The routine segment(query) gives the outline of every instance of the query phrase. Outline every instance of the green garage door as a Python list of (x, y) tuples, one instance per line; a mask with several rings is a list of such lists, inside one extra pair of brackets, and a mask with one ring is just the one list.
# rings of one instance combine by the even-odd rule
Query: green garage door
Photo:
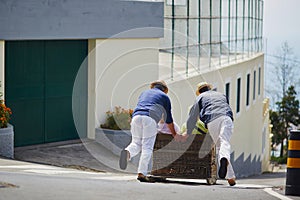
[[(63, 40), (61, 41), (7, 41), (5, 44), (5, 92), (6, 102), (13, 112), (11, 123), (13, 124), (15, 131), (15, 146), (20, 146), (52, 142), (80, 138), (75, 127), (72, 112), (72, 97), (73, 85), (78, 71), (87, 54), (87, 40)], [(85, 91), (80, 96), (82, 104), (76, 109), (80, 109), (80, 137), (86, 137), (87, 104), (87, 71), (80, 75), (86, 78), (83, 82), (81, 91)]]

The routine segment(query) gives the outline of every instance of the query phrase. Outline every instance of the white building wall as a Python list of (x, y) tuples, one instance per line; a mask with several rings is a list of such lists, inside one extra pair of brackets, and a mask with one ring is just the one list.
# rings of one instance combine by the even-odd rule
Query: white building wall
[(136, 104), (141, 91), (149, 87), (150, 83), (154, 80), (158, 79), (158, 64), (159, 42), (159, 38), (143, 38), (139, 39), (98, 39), (89, 41), (89, 56), (88, 83), (89, 87), (88, 102), (88, 117), (89, 125), (88, 138), (95, 138), (95, 127), (99, 127), (101, 123), (103, 123), (105, 119), (107, 111), (113, 111), (115, 106), (120, 106), (123, 108), (134, 108)]
[(270, 168), (270, 164), (271, 146), (271, 135), (269, 114), (269, 100), (267, 99), (266, 98), (264, 104), (266, 104), (267, 105), (265, 109), (264, 108), (265, 113), (264, 120), (264, 125), (262, 129), (262, 140), (263, 138), (262, 145), (262, 155), (263, 153), (262, 160), (262, 171), (264, 172), (271, 171)]
[[(238, 176), (248, 176), (254, 174), (260, 173), (267, 170), (269, 158), (269, 130), (264, 128), (268, 126), (268, 122), (267, 117), (263, 115), (263, 103), (264, 99), (263, 88), (264, 88), (263, 81), (263, 68), (264, 58), (263, 54), (258, 54), (258, 55), (248, 60), (218, 69), (214, 69), (214, 70), (205, 74), (179, 81), (169, 83), (170, 91), (170, 96), (172, 103), (172, 110), (175, 120), (179, 125), (186, 121), (188, 115), (187, 110), (190, 105), (193, 104), (196, 96), (195, 94), (196, 84), (202, 81), (206, 81), (213, 84), (214, 87), (220, 92), (225, 93), (225, 86), (226, 82), (230, 81), (230, 102), (234, 115), (234, 132), (231, 140), (232, 148), (232, 158), (234, 162), (234, 166)], [(241, 109), (239, 113), (236, 113), (236, 82), (238, 77), (241, 77), (241, 102), (240, 100)], [(250, 89), (250, 106), (246, 109), (246, 77), (249, 70), (251, 74)], [(255, 69), (256, 71), (256, 97), (253, 101), (253, 75)], [(260, 95), (258, 95), (258, 68), (261, 67)]]

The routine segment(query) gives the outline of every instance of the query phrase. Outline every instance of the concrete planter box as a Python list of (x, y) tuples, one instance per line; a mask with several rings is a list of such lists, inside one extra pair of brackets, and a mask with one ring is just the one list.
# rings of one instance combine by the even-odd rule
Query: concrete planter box
[(14, 158), (14, 133), (13, 126), (9, 124), (7, 128), (0, 128), (0, 156), (2, 156), (10, 158)]
[(128, 130), (115, 130), (99, 128), (96, 128), (95, 138), (96, 142), (97, 142), (102, 145), (109, 150), (113, 152), (112, 153), (119, 156), (122, 149), (128, 146), (131, 141), (131, 132)]

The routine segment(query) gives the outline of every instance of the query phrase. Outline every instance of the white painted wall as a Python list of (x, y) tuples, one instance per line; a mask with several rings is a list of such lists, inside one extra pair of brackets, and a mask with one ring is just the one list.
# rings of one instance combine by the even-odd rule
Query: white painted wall
[[(172, 103), (172, 109), (174, 120), (180, 125), (186, 121), (188, 113), (188, 107), (194, 103), (196, 84), (202, 81), (210, 82), (219, 91), (225, 93), (225, 83), (230, 82), (230, 101), (234, 114), (234, 123), (235, 127), (231, 142), (235, 160), (243, 154), (245, 161), (251, 154), (251, 161), (255, 157), (260, 157), (262, 164), (262, 171), (268, 170), (269, 152), (269, 133), (267, 117), (263, 115), (263, 105), (264, 95), (263, 93), (264, 83), (263, 79), (264, 75), (263, 70), (264, 54), (257, 54), (256, 56), (238, 63), (212, 70), (211, 72), (174, 82), (168, 82), (169, 89), (169, 93)], [(113, 110), (115, 106), (120, 106), (124, 108), (134, 108), (141, 92), (149, 87), (149, 83), (158, 78), (159, 50), (159, 39), (98, 39), (94, 40), (89, 40), (89, 58), (88, 81), (89, 86), (88, 97), (88, 138), (95, 138), (95, 128), (105, 121), (106, 112)], [(242, 81), (241, 104), (241, 110), (239, 114), (236, 114), (236, 81), (237, 77), (241, 77)], [(252, 97), (253, 85), (253, 71), (256, 70), (256, 95), (258, 85), (258, 67), (261, 66), (261, 86), (260, 95), (256, 96), (255, 102)], [(251, 73), (250, 106), (246, 109), (246, 77), (249, 72)]]
[[(220, 92), (225, 92), (225, 83), (230, 82), (230, 101), (234, 114), (235, 122), (234, 120), (235, 127), (231, 142), (235, 160), (243, 154), (245, 161), (251, 154), (251, 160), (255, 156), (261, 158), (262, 164), (262, 171), (268, 170), (269, 154), (269, 141), (268, 116), (263, 116), (263, 104), (264, 96), (263, 92), (264, 84), (264, 64), (264, 54), (258, 54), (248, 60), (244, 60), (238, 63), (214, 69), (210, 72), (178, 81), (168, 83), (169, 89), (169, 93), (172, 103), (172, 110), (175, 121), (180, 125), (186, 121), (188, 113), (188, 107), (194, 103), (196, 84), (202, 81), (210, 82)], [(159, 39), (148, 38), (134, 39), (115, 39), (101, 39), (89, 40), (88, 99), (88, 138), (95, 138), (95, 128), (104, 122), (106, 116), (105, 112), (113, 110), (115, 106), (120, 106), (124, 108), (134, 108), (136, 104), (139, 94), (145, 89), (149, 87), (149, 83), (158, 78), (159, 52)], [(256, 70), (256, 88), (258, 85), (258, 67), (261, 66), (261, 93), (254, 101), (252, 97), (253, 85), (253, 71)], [(242, 81), (241, 106), (241, 110), (237, 115), (236, 110), (236, 79), (240, 76)], [(246, 108), (246, 75), (251, 72), (250, 106)], [(176, 38), (175, 45), (182, 43), (185, 36), (186, 30), (178, 28), (176, 34)], [(174, 8), (177, 14), (186, 12), (186, 6), (179, 6)], [(165, 6), (165, 15), (169, 16), (171, 12), (171, 6)], [(170, 40), (165, 40), (161, 42), (162, 46), (170, 46)], [(165, 20), (165, 28), (170, 29), (171, 25), (168, 20)], [(196, 35), (197, 31), (192, 25), (191, 31), (191, 35)], [(170, 38), (170, 31), (165, 31), (165, 38)], [(208, 41), (203, 31), (202, 36), (202, 40)], [(196, 10), (192, 9), (191, 15), (196, 15)], [(214, 24), (214, 29), (220, 26), (218, 24)], [(201, 7), (208, 7), (205, 2)], [(186, 26), (178, 24), (179, 28)], [(207, 32), (208, 29), (201, 30)], [(213, 40), (218, 40), (217, 36)], [(193, 8), (197, 8), (196, 4)]]
[[(205, 74), (190, 78), (180, 81), (167, 83), (170, 88), (169, 93), (172, 103), (172, 110), (175, 120), (179, 125), (186, 121), (188, 115), (187, 111), (189, 106), (194, 102), (196, 96), (195, 94), (196, 84), (202, 81), (206, 81), (213, 84), (214, 87), (220, 92), (225, 93), (225, 83), (230, 82), (230, 97), (230, 103), (234, 113), (234, 124), (235, 126), (233, 135), (231, 141), (232, 147), (232, 151), (234, 151), (234, 159), (237, 159), (243, 152), (245, 161), (251, 154), (251, 162), (254, 156), (261, 158), (262, 164), (262, 171), (266, 171), (268, 168), (269, 154), (269, 129), (267, 128), (269, 124), (267, 117), (263, 115), (263, 105), (264, 97), (263, 90), (264, 86), (263, 81), (264, 74), (263, 72), (264, 54), (258, 54), (257, 56), (245, 61), (218, 69), (214, 69), (214, 70)], [(241, 110), (239, 114), (236, 114), (236, 81), (237, 77), (241, 77), (242, 82), (241, 91)], [(251, 72), (250, 93), (250, 105), (248, 109), (246, 109), (246, 76), (249, 71)], [(256, 97), (255, 102), (252, 97), (253, 87), (253, 71), (256, 70)], [(260, 95), (257, 97), (258, 85), (258, 66), (261, 66), (261, 86)]]
[(4, 52), (5, 43), (4, 41), (0, 41), (0, 79), (1, 85), (0, 92), (3, 92), (4, 94), (4, 83), (5, 85), (4, 79), (5, 81), (4, 76), (4, 72), (5, 68), (4, 67), (5, 51)]
[[(269, 157), (268, 153), (262, 148), (269, 146), (269, 141), (268, 139), (269, 133), (263, 134), (263, 128), (268, 125), (268, 121), (265, 120), (263, 113), (263, 105), (264, 97), (263, 90), (264, 86), (263, 79), (264, 75), (263, 71), (264, 55), (259, 56), (254, 58), (235, 66), (230, 67), (229, 71), (225, 70), (224, 71), (227, 75), (232, 74), (234, 70), (239, 71), (241, 78), (242, 82), (241, 89), (242, 93), (241, 100), (241, 110), (239, 114), (235, 114), (235, 128), (234, 133), (232, 139), (232, 148), (235, 152), (235, 158), (239, 157), (244, 152), (244, 159), (247, 159), (250, 154), (251, 156), (251, 162), (254, 156), (262, 158), (265, 157)], [(250, 84), (250, 104), (249, 108), (246, 108), (246, 78), (249, 68), (251, 73)], [(231, 105), (233, 106), (233, 110), (235, 110), (236, 104), (236, 80), (233, 76), (231, 96), (234, 98), (231, 98)], [(258, 78), (258, 66), (261, 66), (262, 73), (261, 76), (262, 77), (261, 84), (261, 92), (260, 96), (257, 96)], [(253, 101), (253, 73), (256, 69), (256, 97)], [(265, 144), (261, 144), (264, 140)]]
[(270, 136), (271, 132), (270, 127), (269, 110), (268, 108), (265, 116), (264, 119), (264, 125), (262, 128), (262, 134), (263, 132), (262, 139), (263, 139), (262, 144), (263, 145), (262, 152), (263, 156), (262, 157), (262, 171), (265, 172), (270, 171), (270, 164), (271, 146), (271, 140)]
[(112, 111), (116, 105), (125, 108), (134, 108), (136, 104), (141, 91), (149, 87), (150, 83), (154, 80), (158, 79), (159, 38), (142, 38), (140, 39), (98, 39), (89, 41), (89, 56), (88, 83), (89, 87), (88, 102), (88, 124), (88, 138), (95, 138), (95, 127), (97, 127), (104, 122), (107, 111)]

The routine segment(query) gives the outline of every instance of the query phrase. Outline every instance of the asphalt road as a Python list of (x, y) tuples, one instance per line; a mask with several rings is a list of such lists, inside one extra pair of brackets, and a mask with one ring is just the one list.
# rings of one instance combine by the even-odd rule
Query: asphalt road
[(236, 186), (230, 187), (225, 180), (218, 180), (216, 185), (206, 185), (206, 180), (197, 180), (171, 179), (166, 183), (140, 183), (134, 174), (106, 173), (100, 172), (89, 172), (78, 170), (31, 163), (0, 159), (0, 200), (41, 200), (71, 200), (93, 199), (102, 200), (130, 199), (157, 200), (183, 200), (203, 199), (208, 200), (212, 199), (237, 200), (273, 200), (277, 199), (294, 200), (299, 200), (300, 197), (284, 196), (283, 187), (285, 183), (285, 172), (266, 174), (261, 176), (244, 179), (239, 179)]

